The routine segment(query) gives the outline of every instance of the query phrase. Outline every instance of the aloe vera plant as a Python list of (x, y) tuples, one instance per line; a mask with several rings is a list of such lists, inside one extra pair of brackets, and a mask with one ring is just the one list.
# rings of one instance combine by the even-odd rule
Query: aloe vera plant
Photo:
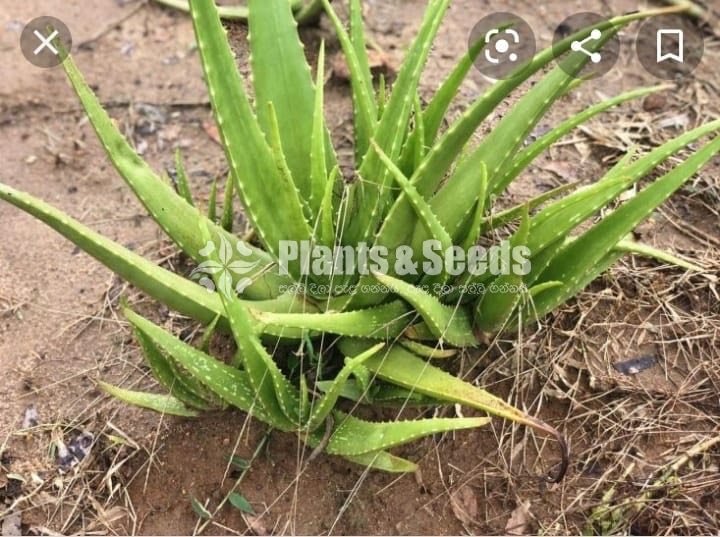
[[(622, 256), (633, 252), (696, 269), (694, 265), (628, 239), (629, 232), (720, 151), (718, 136), (614, 209), (621, 195), (686, 147), (718, 132), (718, 121), (694, 129), (642, 156), (629, 154), (592, 185), (562, 187), (519, 206), (498, 212), (493, 203), (537, 156), (572, 129), (615, 105), (661, 90), (664, 86), (636, 90), (598, 104), (561, 124), (527, 147), (523, 143), (551, 106), (575, 86), (588, 57), (576, 54), (549, 71), (513, 105), (485, 139), (473, 147), (471, 137), (499, 104), (525, 81), (549, 67), (558, 51), (570, 53), (570, 43), (591, 33), (591, 27), (540, 53), (514, 77), (495, 84), (444, 131), (443, 120), (482, 45), (473, 46), (425, 106), (417, 91), (423, 68), (450, 0), (430, 0), (419, 30), (391, 90), (374, 82), (368, 64), (360, 0), (350, 0), (350, 26), (347, 30), (327, 0), (321, 2), (336, 31), (350, 70), (355, 132), (355, 177), (342, 178), (324, 116), (324, 45), (320, 47), (317, 71), (313, 77), (296, 31), (293, 7), (287, 0), (248, 0), (253, 98), (238, 71), (213, 0), (191, 0), (189, 5), (212, 105), (230, 169), (221, 219), (216, 215), (214, 186), (207, 215), (198, 209), (179, 154), (177, 190), (150, 168), (124, 139), (69, 57), (62, 65), (114, 167), (165, 233), (199, 266), (190, 277), (173, 273), (138, 255), (39, 200), (0, 183), (0, 198), (40, 219), (147, 294), (207, 327), (201, 345), (193, 346), (125, 307), (143, 354), (166, 394), (137, 393), (104, 384), (106, 391), (127, 402), (182, 417), (232, 405), (282, 431), (294, 433), (310, 447), (392, 473), (413, 471), (415, 464), (388, 452), (395, 446), (432, 434), (487, 425), (489, 417), (419, 419), (399, 422), (367, 422), (341, 410), (342, 398), (359, 404), (424, 407), (455, 403), (535, 428), (558, 438), (562, 452), (561, 468), (548, 479), (561, 480), (568, 463), (569, 449), (558, 431), (479, 387), (445, 371), (433, 362), (481, 344), (489, 335), (535, 321), (575, 295)], [(444, 252), (471, 248), (502, 226), (514, 227), (507, 246), (527, 252), (523, 272), (457, 272), (444, 263), (436, 273), (398, 271), (400, 257), (413, 266), (429, 241)], [(389, 263), (365, 272), (339, 271), (335, 251), (363, 243), (389, 252)], [(258, 238), (245, 242), (231, 233), (234, 195), (238, 196)], [(231, 333), (238, 350), (231, 360), (210, 356), (208, 342), (215, 330)], [(319, 272), (307, 271), (313, 262), (286, 245), (320, 246), (333, 253)], [(628, 14), (604, 23), (611, 33), (638, 19), (663, 13), (668, 9)], [(300, 359), (291, 361), (292, 349), (301, 348)]]

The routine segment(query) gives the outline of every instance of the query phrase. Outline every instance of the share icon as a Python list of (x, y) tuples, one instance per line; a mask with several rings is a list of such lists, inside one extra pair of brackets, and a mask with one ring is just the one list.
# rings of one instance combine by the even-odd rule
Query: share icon
[(581, 52), (589, 56), (591, 61), (596, 64), (600, 63), (602, 60), (602, 55), (598, 52), (592, 52), (584, 48), (587, 43), (591, 41), (598, 41), (602, 36), (602, 32), (598, 29), (594, 29), (588, 37), (582, 40), (576, 41), (571, 42), (571, 50), (575, 52)]

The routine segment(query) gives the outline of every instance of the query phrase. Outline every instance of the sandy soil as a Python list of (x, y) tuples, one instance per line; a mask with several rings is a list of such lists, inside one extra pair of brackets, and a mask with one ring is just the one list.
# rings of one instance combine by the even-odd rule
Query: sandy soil
[[(97, 531), (146, 534), (191, 534), (199, 523), (190, 496), (215, 507), (238, 476), (227, 464), (232, 452), (249, 460), (261, 440), (265, 442), (239, 488), (262, 517), (245, 517), (229, 507), (222, 509), (206, 533), (256, 532), (369, 534), (558, 533), (582, 531), (605, 492), (615, 486), (618, 497), (638, 498), (656, 471), (720, 429), (719, 388), (720, 309), (716, 275), (720, 266), (720, 162), (716, 162), (640, 230), (643, 240), (683, 253), (712, 267), (715, 273), (691, 277), (647, 261), (627, 260), (551, 319), (542, 330), (496, 344), (481, 356), (465, 356), (454, 366), (564, 431), (573, 443), (573, 466), (566, 482), (549, 487), (538, 479), (557, 459), (553, 443), (498, 421), (486, 430), (431, 439), (406, 447), (400, 453), (421, 462), (422, 473), (400, 477), (373, 473), (323, 455), (297, 478), (297, 442), (279, 433), (266, 438), (264, 428), (237, 412), (194, 421), (162, 418), (118, 404), (97, 391), (95, 380), (101, 378), (137, 387), (153, 387), (125, 322), (115, 313), (119, 296), (128, 296), (176, 331), (189, 325), (148, 301), (49, 229), (6, 204), (0, 204), (3, 239), (0, 243), (0, 513), (13, 504), (26, 533)], [(22, 25), (36, 15), (56, 15), (74, 32), (76, 62), (121, 126), (157, 170), (171, 168), (174, 147), (183, 147), (193, 186), (205, 200), (212, 180), (227, 170), (216, 141), (188, 16), (150, 4), (104, 0), (0, 0), (0, 142), (2, 149), (1, 181), (40, 197), (118, 241), (167, 264), (177, 261), (172, 249), (111, 169), (60, 69), (40, 70), (27, 63), (16, 47)], [(686, 128), (720, 115), (720, 41), (709, 36), (706, 60), (693, 79), (654, 104), (631, 103), (607, 115), (550, 152), (511, 191), (508, 203), (566, 181), (594, 179), (634, 141), (649, 146), (678, 132), (658, 125), (674, 117)], [(464, 51), (471, 28), (485, 13), (502, 10), (518, 13), (531, 23), (542, 46), (549, 44), (556, 24), (573, 12), (587, 10), (609, 15), (644, 6), (635, 0), (550, 1), (546, 2), (456, 0), (442, 29), (424, 79), (425, 92), (433, 89)], [(720, 451), (717, 446), (680, 473), (671, 490), (662, 487), (640, 512), (628, 514), (623, 529), (646, 533), (718, 533)], [(365, 0), (368, 28), (392, 70), (417, 28), (423, 8), (422, 0)], [(600, 80), (587, 83), (557, 106), (540, 126), (545, 127), (603, 96), (657, 82), (633, 61), (632, 28), (622, 35), (625, 52), (616, 68)], [(328, 86), (328, 118), (336, 141), (347, 155), (351, 113), (346, 85), (335, 75)], [(63, 473), (54, 456), (60, 443), (70, 444), (84, 430), (96, 436), (92, 452), (78, 465)], [(652, 355), (657, 365), (637, 376), (622, 376), (611, 364), (642, 355)], [(480, 73), (473, 73), (456, 104), (459, 110), (489, 86)], [(324, 36), (332, 54), (339, 49), (324, 21), (321, 28), (302, 30), (310, 52)], [(245, 28), (236, 24), (230, 32), (242, 67), (246, 72)], [(23, 419), (33, 405), (38, 411), (37, 424), (23, 430)]]

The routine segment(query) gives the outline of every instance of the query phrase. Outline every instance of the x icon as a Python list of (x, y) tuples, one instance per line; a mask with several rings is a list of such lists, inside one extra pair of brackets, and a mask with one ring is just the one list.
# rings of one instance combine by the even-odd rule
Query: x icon
[(54, 55), (58, 55), (58, 51), (51, 42), (56, 37), (60, 34), (56, 29), (46, 38), (38, 30), (34, 30), (34, 34), (40, 41), (40, 45), (37, 46), (33, 52), (34, 55), (37, 55), (45, 48), (49, 49)]

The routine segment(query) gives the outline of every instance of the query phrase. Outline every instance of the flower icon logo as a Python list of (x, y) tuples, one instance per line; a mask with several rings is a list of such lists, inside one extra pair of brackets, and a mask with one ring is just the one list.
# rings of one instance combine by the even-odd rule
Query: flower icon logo
[[(250, 262), (241, 260), (234, 260), (234, 251), (230, 242), (226, 237), (220, 236), (219, 248), (212, 242), (208, 242), (204, 248), (199, 252), (206, 260), (190, 273), (190, 278), (197, 281), (210, 292), (218, 291), (228, 297), (242, 293), (253, 281), (248, 277), (239, 278), (233, 289), (233, 281), (238, 276), (244, 276), (254, 269), (261, 261)], [(242, 256), (247, 257), (252, 255), (252, 251), (242, 242), (238, 241), (236, 245), (237, 252)]]

